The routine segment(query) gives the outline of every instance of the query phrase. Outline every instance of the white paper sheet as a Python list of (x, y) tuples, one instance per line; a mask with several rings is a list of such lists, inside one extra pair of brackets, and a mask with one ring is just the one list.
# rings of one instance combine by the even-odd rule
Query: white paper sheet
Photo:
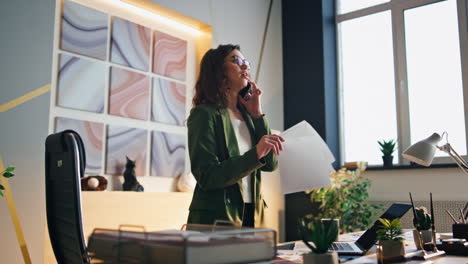
[(335, 170), (331, 165), (335, 160), (334, 156), (324, 141), (311, 125), (305, 121), (303, 121), (285, 131), (280, 134), (285, 140), (283, 144), (284, 149), (278, 157), (282, 192), (285, 194), (309, 190), (326, 186), (330, 186), (330, 173)]

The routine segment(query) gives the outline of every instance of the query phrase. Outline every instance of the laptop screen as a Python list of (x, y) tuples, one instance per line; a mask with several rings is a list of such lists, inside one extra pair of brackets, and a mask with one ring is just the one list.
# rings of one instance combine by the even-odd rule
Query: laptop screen
[[(367, 230), (356, 242), (357, 245), (366, 251), (370, 249), (374, 245), (377, 240), (377, 231), (380, 227), (381, 223), (377, 220), (372, 227)], [(384, 218), (390, 220), (390, 221), (396, 218), (400, 218), (411, 208), (411, 204), (403, 203), (393, 203), (379, 218)]]

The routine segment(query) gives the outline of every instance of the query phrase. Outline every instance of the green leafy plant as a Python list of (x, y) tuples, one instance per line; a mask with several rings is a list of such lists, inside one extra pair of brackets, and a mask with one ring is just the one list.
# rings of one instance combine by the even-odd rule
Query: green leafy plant
[(429, 230), (431, 227), (431, 221), (432, 223), (431, 215), (430, 215), (425, 207), (418, 207), (416, 208), (415, 209), (415, 215), (413, 219), (413, 224), (415, 228), (419, 231), (424, 230)]
[(310, 248), (314, 253), (318, 254), (322, 254), (327, 253), (329, 248), (336, 239), (338, 234), (338, 226), (332, 221), (325, 222), (313, 220), (311, 221), (306, 221), (306, 218), (299, 218), (298, 224), (301, 237), (306, 246)]
[[(10, 178), (14, 176), (13, 170), (14, 172), (15, 167), (7, 167), (5, 170), (0, 173), (0, 175), (1, 175), (6, 178)], [(5, 188), (1, 183), (0, 186), (0, 196), (4, 196), (3, 192), (5, 189)]]
[(387, 219), (383, 218), (378, 219), (381, 224), (381, 225), (377, 231), (377, 239), (380, 240), (401, 241), (403, 240), (402, 231), (399, 218), (396, 218), (391, 221)]
[(360, 164), (356, 170), (350, 170), (343, 168), (330, 174), (331, 186), (312, 190), (306, 193), (310, 193), (311, 202), (319, 203), (319, 212), (312, 215), (306, 215), (317, 220), (324, 218), (340, 219), (340, 232), (343, 233), (358, 231), (367, 229), (377, 217), (377, 212), (381, 207), (381, 205), (371, 204), (368, 201), (369, 196), (368, 191), (371, 184), (370, 180), (361, 176), (366, 169), (365, 162)]
[(393, 139), (392, 140), (386, 141), (384, 140), (378, 141), (379, 146), (380, 144), (380, 149), (384, 157), (385, 156), (392, 156), (396, 148), (396, 146), (397, 140)]

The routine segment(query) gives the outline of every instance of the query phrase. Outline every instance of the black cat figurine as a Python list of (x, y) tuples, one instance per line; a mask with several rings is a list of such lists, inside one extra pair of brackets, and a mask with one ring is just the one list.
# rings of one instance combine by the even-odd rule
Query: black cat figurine
[(142, 192), (144, 191), (144, 187), (137, 181), (135, 174), (135, 161), (130, 160), (127, 156), (126, 158), (127, 162), (126, 163), (126, 167), (123, 175), (124, 177), (124, 183), (122, 184), (124, 192), (125, 191), (131, 191)]

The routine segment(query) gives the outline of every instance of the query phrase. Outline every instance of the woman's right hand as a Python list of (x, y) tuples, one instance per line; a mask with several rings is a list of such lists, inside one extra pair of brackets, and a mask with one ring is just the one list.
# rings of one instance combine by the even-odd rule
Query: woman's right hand
[(267, 155), (270, 151), (273, 151), (275, 155), (279, 155), (279, 152), (283, 150), (283, 147), (281, 142), (284, 142), (284, 140), (281, 136), (277, 135), (264, 135), (259, 141), (256, 147), (257, 155), (258, 159), (260, 159)]

